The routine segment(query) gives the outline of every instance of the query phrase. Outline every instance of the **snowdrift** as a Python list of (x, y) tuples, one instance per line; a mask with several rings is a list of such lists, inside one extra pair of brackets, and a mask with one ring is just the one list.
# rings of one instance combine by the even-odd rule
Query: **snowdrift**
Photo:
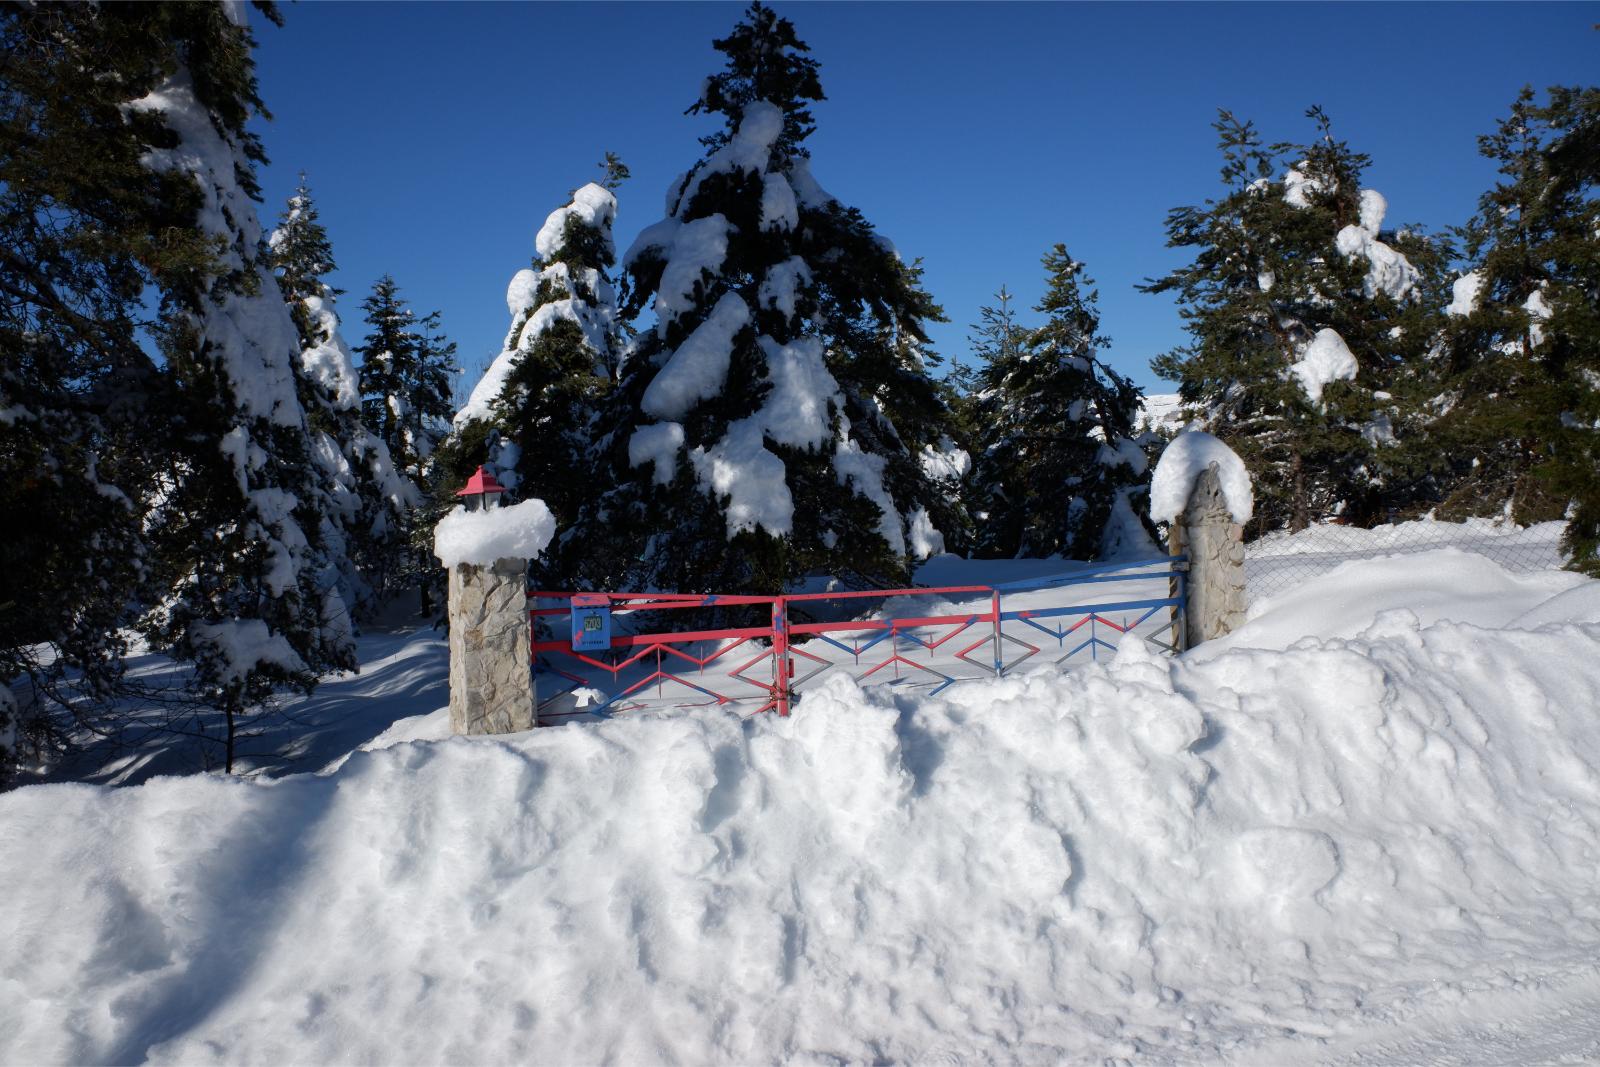
[[(502, 741), (413, 742), (355, 755), (333, 772), (256, 783), (201, 777), (157, 779), (137, 788), (43, 785), (1, 797), (0, 1060), (7, 1062), (675, 1062), (1215, 1059), (1288, 1037), (1315, 1040), (1405, 1016), (1445, 997), (1593, 976), (1600, 938), (1600, 619), (1592, 584), (1562, 578), (1494, 626), (1386, 611), (1352, 637), (1303, 639), (1278, 652), (1250, 647), (1247, 633), (1204, 658), (1169, 662), (1130, 640), (1110, 665), (955, 686), (936, 699), (860, 689), (842, 678), (804, 696), (790, 720), (709, 714), (547, 729)], [(1443, 587), (1462, 580), (1447, 557), (1431, 566)]]

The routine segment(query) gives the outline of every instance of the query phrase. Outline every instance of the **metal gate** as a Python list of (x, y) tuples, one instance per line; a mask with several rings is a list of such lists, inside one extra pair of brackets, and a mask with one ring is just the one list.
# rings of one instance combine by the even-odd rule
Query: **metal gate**
[(998, 584), (796, 593), (778, 596), (725, 594), (529, 592), (539, 722), (546, 724), (646, 710), (730, 706), (750, 715), (771, 710), (786, 716), (796, 695), (825, 672), (844, 672), (864, 683), (920, 687), (935, 694), (957, 681), (1010, 674), (1027, 664), (1071, 665), (1096, 661), (1113, 652), (1122, 634), (1137, 633), (1168, 653), (1182, 648), (1187, 563), (1183, 556), (1082, 568), (1051, 577)]

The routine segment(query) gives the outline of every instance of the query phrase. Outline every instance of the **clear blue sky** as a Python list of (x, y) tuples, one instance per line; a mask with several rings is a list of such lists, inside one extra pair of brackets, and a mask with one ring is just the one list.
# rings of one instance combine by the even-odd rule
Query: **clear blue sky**
[[(960, 357), (979, 308), (1002, 282), (1029, 307), (1043, 291), (1040, 255), (1061, 240), (1098, 281), (1112, 364), (1154, 393), (1168, 389), (1148, 372), (1148, 359), (1184, 337), (1174, 304), (1133, 287), (1182, 260), (1163, 245), (1165, 212), (1217, 191), (1216, 108), (1254, 119), (1268, 141), (1309, 139), (1306, 106), (1323, 104), (1341, 137), (1374, 158), (1366, 182), (1389, 198), (1389, 220), (1439, 229), (1464, 221), (1494, 174), (1475, 147), (1524, 84), (1593, 83), (1600, 66), (1600, 3), (1524, 4), (963, 4), (778, 3), (820, 62), (827, 100), (815, 109), (819, 129), (809, 143), (818, 180), (926, 267), (926, 284), (952, 320), (932, 330), (938, 351)], [(593, 179), (605, 150), (618, 151), (634, 174), (619, 192), (618, 250), (661, 214), (666, 184), (695, 161), (711, 119), (681, 114), (721, 58), (709, 44), (738, 21), (743, 4), (286, 3), (284, 29), (256, 22), (262, 95), (275, 119), (261, 128), (272, 163), (262, 174), (268, 227), (305, 168), (335, 248), (347, 340), (360, 343), (359, 299), (388, 271), (421, 312), (437, 308), (470, 373), (497, 353), (506, 327), (505, 283), (532, 256), (535, 231), (571, 188)]]

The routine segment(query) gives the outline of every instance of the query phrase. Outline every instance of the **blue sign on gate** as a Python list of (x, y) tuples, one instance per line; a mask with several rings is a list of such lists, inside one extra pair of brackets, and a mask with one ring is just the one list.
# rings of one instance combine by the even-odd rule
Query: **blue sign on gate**
[(579, 594), (571, 599), (571, 643), (574, 651), (587, 652), (608, 650), (611, 645), (611, 612), (608, 596), (601, 594)]

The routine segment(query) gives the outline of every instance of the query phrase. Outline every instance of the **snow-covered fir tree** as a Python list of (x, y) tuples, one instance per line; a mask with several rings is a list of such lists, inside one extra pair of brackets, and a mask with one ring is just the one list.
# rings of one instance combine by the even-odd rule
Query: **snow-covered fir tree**
[(922, 321), (939, 311), (918, 287), (915, 267), (903, 263), (856, 210), (844, 206), (817, 186), (803, 143), (814, 128), (809, 104), (823, 98), (816, 67), (788, 21), (754, 3), (740, 24), (715, 46), (727, 59), (726, 69), (708, 79), (692, 111), (721, 116), (727, 125), (702, 140), (707, 154), (668, 189), (666, 218), (644, 230), (622, 260), (629, 287), (623, 313), (630, 318), (651, 305), (656, 318), (625, 359), (601, 444), (615, 473), (608, 491), (584, 508), (582, 545), (568, 542), (566, 567), (594, 585), (777, 590), (803, 574), (820, 571), (871, 583), (905, 580), (908, 560), (941, 548), (934, 512), (945, 500), (921, 464), (922, 448), (943, 438), (950, 422), (936, 385), (926, 375)]
[(1481, 198), (1478, 213), (1462, 232), (1467, 269), (1455, 282), (1444, 346), (1445, 390), (1438, 399), (1437, 448), (1451, 461), (1453, 475), (1442, 511), (1447, 516), (1503, 514), (1520, 523), (1571, 517), (1567, 545), (1579, 567), (1600, 571), (1594, 553), (1600, 538), (1600, 289), (1600, 203), (1595, 196), (1600, 170), (1595, 161), (1600, 119), (1600, 89), (1554, 89), (1544, 107), (1525, 89), (1493, 133), (1480, 139), (1480, 152), (1497, 163), (1503, 179)]
[(340, 333), (335, 291), (324, 280), (335, 268), (331, 246), (304, 174), (268, 244), (273, 265), (299, 335), (300, 353), (295, 366), (296, 385), (311, 435), (311, 453), (322, 476), (320, 505), (325, 545), (339, 568), (342, 594), (358, 615), (372, 608), (394, 589), (397, 577), (406, 571), (411, 553), (406, 536), (408, 517), (422, 502), (417, 486), (396, 470), (385, 441), (363, 422), (359, 380), (351, 352)]
[[(212, 243), (196, 227), (176, 225), (175, 208), (194, 192), (185, 176), (150, 173), (141, 158), (169, 135), (156, 115), (123, 111), (128, 98), (155, 86), (162, 55), (151, 55), (151, 42), (172, 50), (209, 33), (208, 12), (186, 5), (6, 5), (0, 8), (0, 54), (4, 54), (4, 116), (0, 125), (0, 476), (0, 689), (15, 686), (9, 737), (47, 754), (65, 741), (64, 724), (76, 717), (106, 735), (124, 686), (125, 630), (151, 575), (142, 513), (162, 474), (171, 433), (168, 380), (141, 340), (146, 318), (142, 291), (212, 263)], [(211, 53), (222, 79), (238, 55)], [(0, 753), (0, 783), (8, 760)]]
[(983, 422), (987, 415), (979, 409), (985, 396), (980, 378), (989, 365), (1013, 361), (1026, 343), (1028, 330), (1019, 320), (1014, 297), (1003, 284), (993, 296), (993, 303), (980, 306), (979, 321), (968, 328), (968, 361), (953, 361), (945, 382), (956, 427), (956, 438), (962, 447), (949, 453), (960, 458), (959, 468), (947, 471), (968, 520), (956, 550), (986, 555), (996, 551), (992, 546), (997, 539), (992, 523), (999, 521), (997, 487), (971, 458), (974, 451), (980, 450), (985, 433)]
[[(573, 192), (570, 201), (550, 214), (536, 235), (533, 265), (512, 277), (506, 296), (511, 323), (502, 348), (454, 419), (456, 439), (447, 446), (453, 471), (438, 480), (454, 488), (480, 464), (487, 464), (513, 493), (523, 490), (547, 502), (562, 531), (569, 531), (581, 503), (593, 494), (593, 422), (618, 368), (622, 346), (614, 287), (608, 272), (616, 261), (612, 233), (617, 203), (610, 189), (593, 182)], [(614, 175), (622, 165), (611, 156)]]
[(1319, 136), (1311, 145), (1264, 147), (1252, 126), (1223, 111), (1219, 123), (1224, 195), (1201, 206), (1179, 207), (1168, 214), (1168, 245), (1196, 249), (1194, 261), (1143, 287), (1149, 292), (1175, 292), (1192, 341), (1152, 361), (1156, 374), (1179, 382), (1179, 393), (1195, 418), (1233, 447), (1250, 466), (1257, 493), (1252, 529), (1303, 528), (1313, 520), (1337, 516), (1365, 523), (1385, 515), (1390, 502), (1386, 465), (1399, 411), (1391, 390), (1398, 369), (1423, 355), (1431, 338), (1425, 294), (1433, 284), (1413, 260), (1436, 262), (1430, 242), (1414, 233), (1383, 229), (1387, 205), (1380, 193), (1359, 186), (1368, 159), (1334, 138), (1320, 109), (1311, 109)]
[(1048, 274), (1047, 290), (1036, 310), (1048, 317), (1036, 330), (1021, 331), (1004, 303), (988, 312), (973, 404), (978, 437), (974, 481), (988, 514), (979, 527), (978, 551), (983, 555), (1040, 557), (1055, 554), (1081, 559), (1147, 554), (1153, 549), (1148, 520), (1148, 470), (1145, 454), (1135, 439), (1141, 399), (1139, 390), (1101, 358), (1110, 341), (1101, 335), (1096, 296), (1083, 267), (1059, 243), (1042, 259)]
[(369, 332), (356, 351), (360, 354), (359, 385), (366, 422), (384, 441), (399, 470), (418, 485), (425, 485), (428, 462), (439, 441), (449, 432), (454, 408), (450, 401), (452, 376), (458, 371), (454, 363), (455, 345), (443, 340), (439, 332), (440, 313), (436, 311), (419, 318), (400, 296), (398, 284), (387, 274), (378, 280), (362, 305)]
[[(451, 430), (451, 383), (458, 369), (454, 361), (456, 346), (442, 338), (437, 310), (419, 318), (401, 298), (396, 281), (387, 274), (378, 280), (362, 305), (369, 332), (356, 351), (363, 357), (358, 371), (364, 424), (383, 441), (398, 473), (416, 487), (425, 504), (435, 493), (434, 453)], [(405, 539), (412, 545), (406, 563), (391, 584), (413, 584), (419, 589), (419, 613), (430, 616), (440, 577), (432, 562), (428, 530), (418, 520), (422, 513), (408, 515)]]
[[(166, 585), (165, 596), (143, 621), (144, 632), (159, 646), (195, 664), (193, 685), (200, 699), (222, 713), (223, 763), (232, 770), (247, 719), (285, 685), (307, 690), (327, 670), (354, 666), (351, 623), (323, 537), (320, 482), (294, 377), (300, 346), (293, 320), (261, 251), (252, 169), (262, 152), (245, 123), (259, 108), (242, 8), (199, 4), (205, 30), (177, 51), (170, 73), (154, 90), (127, 104), (129, 112), (155, 117), (171, 131), (172, 141), (144, 156), (151, 170), (188, 181), (187, 218), (219, 251), (219, 261), (176, 282), (163, 293), (162, 347), (178, 393), (175, 453), (162, 498), (145, 519)], [(233, 57), (226, 80), (217, 77), (216, 54)], [(207, 64), (202, 78), (189, 69), (191, 57)]]

